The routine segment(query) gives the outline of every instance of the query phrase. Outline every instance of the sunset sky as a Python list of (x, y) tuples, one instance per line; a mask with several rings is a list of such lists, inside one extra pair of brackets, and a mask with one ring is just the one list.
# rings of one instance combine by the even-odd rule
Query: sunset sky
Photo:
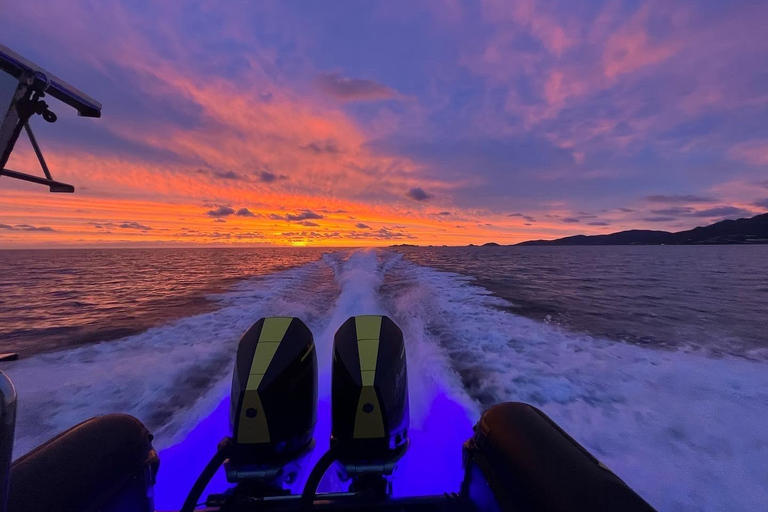
[[(529, 239), (605, 233), (634, 228), (679, 230), (768, 211), (768, 4), (765, 0), (593, 1), (490, 0), (281, 2), (229, 1), (26, 0), (0, 2), (0, 42), (103, 102), (102, 119), (78, 118), (72, 110), (51, 100), (60, 122), (50, 125), (38, 118), (32, 122), (55, 178), (76, 185), (75, 195), (47, 193), (47, 188), (0, 178), (0, 247), (205, 245), (348, 245), (512, 243)], [(11, 169), (42, 174), (25, 139), (7, 165)]]

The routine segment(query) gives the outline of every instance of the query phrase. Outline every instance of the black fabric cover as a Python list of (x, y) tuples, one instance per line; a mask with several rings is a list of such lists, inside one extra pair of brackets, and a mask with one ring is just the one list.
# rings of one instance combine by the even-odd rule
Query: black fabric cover
[(489, 489), (500, 511), (592, 512), (611, 511), (634, 512), (654, 512), (653, 508), (536, 407), (521, 403), (505, 403), (494, 406), (484, 413), (476, 428), (475, 435), (465, 445), (465, 479), (462, 486), (462, 494), (477, 505), (489, 501), (487, 494)]
[(139, 511), (153, 504), (146, 491), (152, 486), (159, 464), (159, 459), (151, 444), (152, 437), (139, 419), (123, 414), (110, 414), (90, 419), (70, 429), (21, 457), (12, 464), (8, 512), (35, 512), (94, 511), (125, 510), (130, 503), (130, 509)]

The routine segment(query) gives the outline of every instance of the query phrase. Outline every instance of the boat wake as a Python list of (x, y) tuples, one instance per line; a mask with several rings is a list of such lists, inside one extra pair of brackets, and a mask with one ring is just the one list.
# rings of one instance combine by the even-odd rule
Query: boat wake
[[(191, 484), (227, 431), (228, 391), (237, 340), (254, 321), (266, 315), (298, 315), (315, 333), (320, 368), (316, 460), (327, 447), (330, 430), (330, 362), (333, 333), (350, 315), (387, 314), (404, 330), (408, 362), (411, 417), (411, 447), (396, 473), (394, 487), (397, 495), (428, 494), (457, 490), (461, 475), (461, 445), (483, 408), (500, 401), (519, 400), (538, 406), (659, 510), (755, 510), (768, 503), (768, 374), (765, 364), (731, 357), (715, 358), (693, 352), (659, 350), (578, 335), (509, 313), (507, 303), (465, 277), (412, 264), (396, 253), (370, 250), (328, 253), (318, 261), (297, 268), (242, 282), (216, 299), (222, 305), (217, 311), (189, 317), (119, 340), (35, 357), (6, 366), (21, 396), (15, 455), (19, 455), (89, 416), (116, 411), (134, 414), (152, 430), (163, 461), (155, 499), (159, 509), (179, 506)], [(220, 474), (210, 489), (221, 489), (225, 484)]]

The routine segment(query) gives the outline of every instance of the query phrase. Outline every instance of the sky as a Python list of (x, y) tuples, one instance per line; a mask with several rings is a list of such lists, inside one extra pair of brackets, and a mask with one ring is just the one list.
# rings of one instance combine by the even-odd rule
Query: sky
[[(78, 118), (71, 108), (50, 102), (60, 121), (52, 125), (35, 118), (33, 126), (55, 178), (76, 185), (75, 195), (49, 194), (46, 188), (0, 177), (0, 247), (235, 245), (360, 245), (506, 243), (635, 229), (677, 230), (768, 212), (768, 2), (747, 0), (610, 1), (457, 0), (311, 1), (273, 2), (62, 0), (56, 2), (0, 0), (0, 17), (5, 20), (0, 42), (104, 103), (101, 119)], [(41, 174), (28, 142), (20, 140), (7, 168)]]

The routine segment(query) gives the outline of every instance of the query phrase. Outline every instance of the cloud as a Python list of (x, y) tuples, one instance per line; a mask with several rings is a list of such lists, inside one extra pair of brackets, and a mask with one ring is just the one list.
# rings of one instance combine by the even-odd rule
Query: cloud
[(226, 220), (222, 218), (217, 218), (213, 220), (213, 222), (220, 223), (226, 223)]
[(764, 209), (768, 209), (768, 198), (764, 198), (766, 199), (759, 200), (752, 203), (753, 206), (759, 207)]
[(605, 77), (614, 78), (626, 73), (630, 73), (645, 67), (661, 63), (675, 54), (679, 49), (679, 45), (674, 41), (661, 41), (653, 37), (652, 26), (658, 19), (651, 19), (654, 15), (661, 16), (671, 14), (654, 8), (649, 2), (641, 5), (634, 15), (609, 37), (606, 43), (603, 55), (603, 62)]
[(118, 225), (119, 228), (126, 229), (132, 229), (144, 231), (148, 231), (153, 229), (153, 228), (139, 223), (134, 221), (129, 221)]
[(694, 213), (695, 209), (688, 207), (671, 207), (669, 208), (660, 209), (656, 210), (652, 210), (652, 213), (665, 216), (681, 216), (690, 215)]
[(619, 208), (619, 211), (626, 213), (631, 213), (636, 211), (636, 210), (628, 208), (621, 207), (623, 208)]
[(274, 213), (269, 214), (268, 218), (275, 220), (283, 220), (291, 222), (296, 222), (301, 223), (302, 221), (322, 219), (324, 218), (324, 216), (309, 210), (305, 210), (305, 211), (294, 214), (290, 214), (282, 215)]
[(646, 200), (651, 202), (670, 203), (710, 203), (718, 201), (715, 198), (692, 195), (650, 195), (645, 197)]
[(643, 218), (640, 220), (647, 222), (665, 222), (677, 220), (676, 219), (675, 217), (663, 216), (658, 216), (656, 217), (649, 217)]
[(55, 232), (56, 230), (50, 227), (46, 226), (35, 226), (27, 224), (21, 224), (12, 226), (7, 224), (0, 224), (0, 229), (18, 231), (25, 231), (48, 232)]
[(251, 212), (248, 208), (242, 208), (236, 211), (235, 215), (243, 217), (255, 217), (255, 214)]
[(435, 215), (442, 216), (448, 216), (452, 215), (452, 213), (448, 211), (443, 211), (439, 212)]
[(332, 140), (328, 140), (326, 141), (315, 141), (300, 147), (303, 149), (311, 152), (315, 154), (337, 154), (341, 152), (341, 150), (336, 142)]
[(702, 217), (706, 218), (719, 217), (751, 217), (755, 212), (741, 208), (730, 206), (722, 206), (704, 210), (695, 211), (689, 215), (693, 217)]
[(243, 180), (244, 177), (233, 171), (213, 171), (213, 176), (223, 179), (234, 180)]
[(425, 201), (430, 199), (434, 196), (426, 191), (420, 187), (416, 187), (408, 190), (406, 196), (414, 200), (419, 201)]
[(535, 219), (531, 216), (520, 213), (512, 213), (507, 215), (509, 217), (518, 217), (522, 218), (530, 223), (535, 222)]
[(343, 101), (373, 101), (389, 99), (396, 96), (396, 92), (386, 86), (370, 80), (349, 78), (343, 76), (338, 73), (324, 73), (319, 75), (316, 82), (320, 89), (326, 93), (334, 97)]
[(205, 212), (208, 216), (220, 218), (235, 214), (235, 210), (230, 207), (226, 206), (219, 206), (215, 209)]
[(223, 171), (207, 169), (198, 169), (196, 173), (216, 178), (227, 180), (245, 180), (245, 177), (233, 171)]
[(363, 223), (357, 223), (355, 226), (356, 228), (361, 229), (371, 229), (370, 226), (367, 225)]
[(586, 223), (591, 226), (609, 226), (610, 224), (609, 222), (601, 221), (595, 221), (591, 222)]
[(580, 223), (580, 219), (573, 217), (566, 217), (561, 219), (561, 221), (565, 223)]
[(699, 210), (689, 207), (672, 207), (664, 209), (652, 210), (652, 213), (664, 216), (670, 216), (704, 218), (743, 216), (750, 216), (754, 214), (749, 210), (732, 206), (719, 206), (712, 208)]
[(305, 221), (307, 220), (298, 222), (300, 225), (308, 227), (315, 227), (319, 226), (319, 224), (311, 221)]
[(285, 217), (286, 220), (291, 221), (299, 221), (311, 219), (323, 219), (324, 217), (323, 215), (307, 210), (297, 214), (287, 214)]
[[(53, 139), (60, 167), (83, 162), (82, 184), (90, 187), (89, 198), (114, 199), (114, 191), (127, 198), (118, 214), (94, 210), (90, 217), (62, 214), (50, 201), (35, 211), (37, 197), (16, 202), (11, 191), (12, 208), (1, 222), (44, 223), (62, 230), (61, 241), (77, 236), (70, 227), (91, 219), (138, 219), (157, 226), (152, 237), (161, 237), (160, 226), (175, 229), (183, 222), (213, 231), (205, 210), (248, 204), (262, 212), (277, 212), (279, 220), (262, 219), (269, 241), (284, 244), (276, 226), (287, 229), (285, 214), (311, 210), (334, 218), (322, 208), (346, 208), (356, 220), (343, 220), (342, 234), (364, 218), (406, 225), (425, 243), (458, 243), (460, 234), (434, 212), (445, 208), (470, 227), (485, 217), (504, 219), (511, 206), (552, 223), (533, 231), (521, 227), (531, 216), (510, 217), (497, 242), (511, 242), (523, 232), (542, 235), (561, 221), (543, 217), (550, 210), (591, 222), (575, 212), (605, 208), (607, 220), (678, 216), (691, 224), (697, 211), (724, 204), (684, 193), (729, 197), (727, 204), (745, 208), (768, 191), (755, 185), (726, 194), (728, 182), (747, 184), (766, 179), (764, 170), (729, 158), (733, 144), (766, 136), (758, 128), (768, 109), (759, 66), (743, 67), (743, 61), (758, 62), (768, 48), (759, 26), (768, 3), (700, 10), (689, 0), (674, 8), (657, 1), (634, 17), (646, 2), (607, 1), (584, 10), (562, 0), (552, 3), (525, 0), (486, 2), (459, 15), (455, 31), (435, 26), (428, 5), (394, 33), (390, 23), (381, 23), (379, 7), (359, 6), (343, 26), (368, 34), (351, 45), (348, 30), (322, 31), (337, 15), (326, 9), (299, 11), (268, 8), (261, 17), (252, 3), (239, 4), (210, 23), (210, 13), (193, 3), (181, 18), (173, 7), (151, 7), (72, 0), (43, 17), (29, 2), (10, 2), (10, 14), (29, 35), (32, 54), (52, 48), (72, 58), (70, 80), (106, 91), (113, 122), (72, 130), (82, 141), (77, 152), (64, 134)], [(49, 30), (61, 21), (87, 18), (111, 29), (103, 34)], [(394, 136), (437, 148), (439, 157), (414, 150), (373, 145)], [(735, 152), (751, 162), (766, 162), (766, 148), (756, 142)], [(416, 185), (438, 196), (418, 206), (403, 195)], [(397, 97), (395, 88), (408, 94), (408, 101), (345, 104), (338, 101)], [(672, 215), (653, 214), (650, 210), (677, 206), (695, 207)], [(644, 213), (618, 212), (618, 204), (635, 204)], [(95, 150), (90, 155), (81, 150), (86, 141)], [(665, 199), (644, 201), (646, 193)], [(222, 30), (232, 39), (221, 45)], [(666, 48), (678, 51), (664, 60)], [(105, 132), (104, 138), (81, 135)]]
[(756, 166), (764, 166), (768, 165), (768, 140), (750, 140), (735, 145), (730, 149), (728, 153), (731, 158)]
[(257, 176), (258, 181), (265, 183), (272, 183), (276, 181), (288, 180), (290, 178), (286, 175), (280, 174), (279, 175), (271, 172), (265, 171), (260, 171)]

